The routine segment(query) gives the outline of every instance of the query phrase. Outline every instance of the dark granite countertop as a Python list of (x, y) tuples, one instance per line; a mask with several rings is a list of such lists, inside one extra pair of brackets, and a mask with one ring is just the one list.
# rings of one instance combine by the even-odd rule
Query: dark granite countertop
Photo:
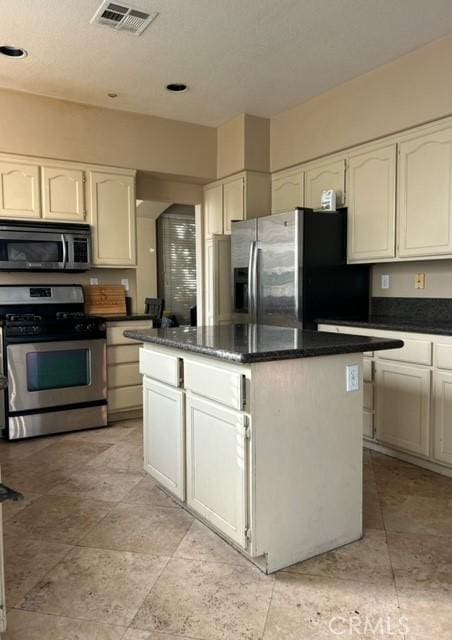
[(11, 489), (4, 484), (0, 483), (0, 503), (7, 501), (18, 501), (23, 500), (23, 495)]
[(351, 318), (325, 318), (317, 319), (318, 324), (330, 324), (368, 329), (377, 329), (442, 335), (452, 335), (452, 322), (442, 321), (436, 321), (432, 318), (426, 319), (413, 319), (401, 318), (394, 316), (374, 315), (370, 315), (367, 319)]
[(233, 362), (248, 363), (321, 356), (399, 348), (403, 346), (403, 341), (312, 331), (306, 331), (285, 327), (262, 325), (229, 324), (220, 326), (188, 327), (125, 331), (124, 335), (142, 342), (152, 343), (163, 346), (201, 354)]
[(141, 321), (148, 320), (151, 322), (149, 315), (143, 314), (126, 314), (122, 315), (97, 315), (95, 316), (107, 322), (120, 321)]

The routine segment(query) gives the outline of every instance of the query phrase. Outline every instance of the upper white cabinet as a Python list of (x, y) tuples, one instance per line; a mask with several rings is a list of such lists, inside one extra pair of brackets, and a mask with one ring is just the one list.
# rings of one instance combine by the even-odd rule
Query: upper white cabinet
[(41, 215), (41, 206), (39, 173), (39, 165), (21, 163), (12, 161), (0, 161), (0, 215), (5, 217), (18, 218), (39, 218)]
[(136, 266), (136, 228), (135, 185), (134, 172), (124, 173), (118, 173), (98, 171), (89, 171), (89, 213), (90, 223), (93, 227), (93, 263), (97, 265), (110, 266)]
[(304, 205), (304, 189), (303, 170), (299, 169), (294, 170), (285, 171), (272, 176), (271, 189), (272, 193), (271, 200), (271, 213), (281, 213)]
[(304, 172), (304, 206), (315, 209), (321, 208), (321, 195), (324, 190), (334, 189), (336, 193), (336, 206), (342, 206), (344, 202), (345, 176), (345, 161), (342, 159), (320, 163), (310, 166), (306, 166)]
[(347, 166), (348, 241), (348, 262), (362, 261), (366, 262), (395, 256), (396, 177), (396, 143), (381, 147), (367, 147), (349, 155)]
[(205, 188), (204, 199), (205, 221), (205, 237), (210, 238), (214, 234), (223, 234), (223, 190), (221, 184), (214, 184)]
[(41, 167), (42, 191), (42, 214), (43, 218), (54, 220), (69, 220), (82, 222), (85, 218), (84, 185), (84, 171), (80, 169), (75, 169), (64, 166), (53, 165)]
[(270, 214), (270, 178), (268, 174), (255, 172), (241, 172), (241, 173), (205, 186), (204, 197), (205, 227), (204, 233), (206, 241), (216, 234), (231, 234), (231, 222)]
[(245, 178), (241, 176), (235, 179), (224, 182), (223, 187), (223, 225), (225, 234), (231, 234), (231, 222), (234, 220), (243, 220), (245, 217)]
[(440, 130), (427, 131), (423, 133), (413, 133), (402, 140), (399, 146), (398, 212), (399, 216), (399, 257), (416, 257), (452, 254), (452, 127)]

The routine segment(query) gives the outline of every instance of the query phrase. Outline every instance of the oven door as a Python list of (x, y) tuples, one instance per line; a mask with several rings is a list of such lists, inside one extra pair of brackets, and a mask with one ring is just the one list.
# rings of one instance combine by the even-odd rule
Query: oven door
[(0, 236), (0, 269), (5, 270), (64, 270), (67, 259), (67, 244), (63, 234), (42, 232), (14, 231), (2, 230)]
[(9, 412), (23, 412), (105, 400), (107, 396), (106, 363), (106, 343), (104, 339), (82, 340), (28, 343), (7, 345), (7, 353)]

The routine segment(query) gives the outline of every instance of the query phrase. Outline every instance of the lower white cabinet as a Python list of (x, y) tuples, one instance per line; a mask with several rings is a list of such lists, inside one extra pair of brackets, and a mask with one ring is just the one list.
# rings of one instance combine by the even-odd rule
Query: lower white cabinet
[(247, 419), (244, 414), (221, 406), (212, 402), (188, 393), (186, 397), (187, 459), (187, 505), (242, 547), (246, 548), (247, 507), (248, 435)]
[(143, 381), (144, 423), (144, 466), (146, 471), (177, 497), (181, 500), (185, 500), (185, 431), (184, 408), (184, 392), (180, 389), (167, 386), (144, 376)]
[(436, 371), (434, 375), (434, 384), (433, 388), (434, 394), (434, 414), (435, 418), (434, 425), (434, 458), (442, 462), (452, 465), (452, 372)]
[(376, 436), (378, 440), (404, 450), (418, 454), (429, 455), (430, 425), (430, 388), (431, 370), (421, 367), (382, 361), (377, 361), (375, 366), (376, 384)]

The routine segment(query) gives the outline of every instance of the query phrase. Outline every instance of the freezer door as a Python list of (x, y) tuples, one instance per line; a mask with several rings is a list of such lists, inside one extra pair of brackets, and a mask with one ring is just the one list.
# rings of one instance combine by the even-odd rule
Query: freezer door
[(257, 305), (257, 323), (296, 327), (300, 325), (302, 299), (301, 294), (302, 280), (301, 265), (303, 213), (300, 209), (291, 212), (265, 217), (258, 220), (258, 235), (256, 263)]
[(232, 223), (231, 244), (231, 260), (233, 291), (233, 317), (236, 322), (247, 322), (251, 321), (250, 313), (251, 307), (251, 296), (253, 292), (251, 290), (252, 280), (250, 283), (250, 269), (252, 262), (253, 253), (257, 238), (257, 219), (248, 220)]

